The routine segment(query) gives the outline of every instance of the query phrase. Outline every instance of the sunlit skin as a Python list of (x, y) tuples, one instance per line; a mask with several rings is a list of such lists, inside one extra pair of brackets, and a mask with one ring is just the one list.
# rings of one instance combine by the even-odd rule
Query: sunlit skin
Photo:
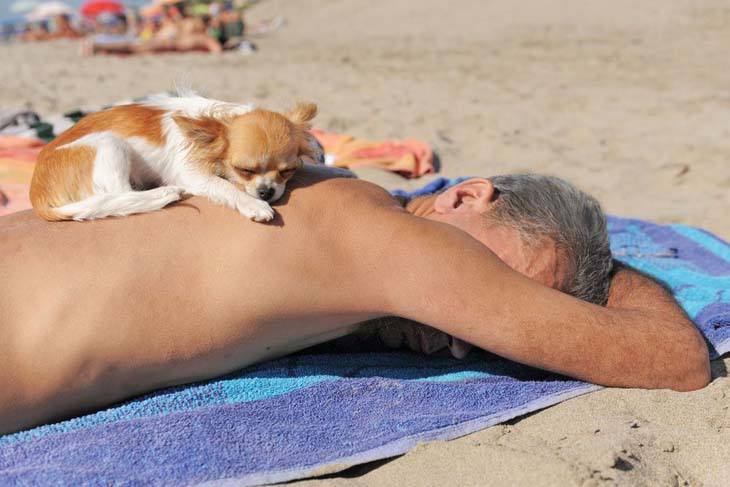
[(272, 222), (263, 226), (202, 198), (193, 198), (162, 211), (130, 217), (89, 222), (48, 223), (27, 212), (0, 218), (0, 356), (0, 432), (6, 433), (92, 410), (154, 389), (213, 377), (355, 331), (363, 321), (391, 314), (415, 320), (507, 358), (604, 385), (689, 390), (704, 386), (710, 378), (707, 351), (700, 335), (663, 288), (628, 270), (614, 277), (608, 309), (582, 302), (553, 289), (564, 278), (559, 256), (550, 242), (527, 248), (513, 230), (490, 223), (486, 216), (495, 203), (494, 191), (487, 180), (470, 180), (436, 197), (422, 199), (403, 209), (385, 190), (366, 182), (347, 179), (327, 179), (306, 167), (295, 174)]
[(413, 200), (407, 206), (407, 210), (414, 215), (440, 222), (447, 223), (463, 230), (486, 246), (513, 269), (547, 286), (558, 289), (565, 277), (566, 270), (559, 257), (555, 243), (548, 239), (537, 240), (528, 246), (524, 244), (520, 236), (514, 229), (497, 224), (489, 218), (489, 212), (494, 202), (494, 189), (490, 181), (485, 179), (472, 179), (445, 193)]

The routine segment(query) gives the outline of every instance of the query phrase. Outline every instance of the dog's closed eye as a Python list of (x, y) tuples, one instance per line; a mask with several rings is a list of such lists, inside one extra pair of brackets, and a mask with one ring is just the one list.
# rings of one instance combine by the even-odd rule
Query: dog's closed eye
[(255, 170), (247, 168), (242, 168), (238, 167), (234, 169), (242, 176), (248, 178), (255, 176), (258, 173)]

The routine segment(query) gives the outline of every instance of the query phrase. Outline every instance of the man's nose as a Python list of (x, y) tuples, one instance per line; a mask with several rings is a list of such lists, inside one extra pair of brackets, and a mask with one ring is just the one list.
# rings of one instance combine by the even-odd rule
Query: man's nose
[(275, 192), (273, 188), (267, 188), (263, 189), (259, 189), (258, 191), (258, 195), (262, 200), (266, 201), (270, 200), (273, 196)]

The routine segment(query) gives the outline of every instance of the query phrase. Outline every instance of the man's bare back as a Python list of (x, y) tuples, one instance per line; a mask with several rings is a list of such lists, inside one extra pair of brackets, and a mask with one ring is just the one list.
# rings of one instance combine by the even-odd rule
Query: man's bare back
[[(674, 323), (635, 327), (647, 314), (632, 312), (633, 302), (626, 297), (627, 308), (615, 311), (581, 302), (514, 272), (481, 243), (455, 227), (409, 214), (383, 189), (365, 182), (347, 179), (324, 179), (312, 174), (301, 174), (278, 209), (277, 221), (268, 225), (254, 224), (231, 211), (196, 197), (157, 213), (85, 223), (47, 223), (26, 212), (0, 219), (0, 353), (5, 361), (0, 373), (0, 434), (97, 408), (153, 389), (217, 376), (253, 363), (301, 349), (351, 332), (360, 321), (386, 315), (398, 315), (422, 322), (509, 358), (608, 385), (695, 388), (707, 380), (706, 351), (696, 331), (667, 306), (659, 311)], [(659, 334), (675, 333), (679, 341), (647, 358), (645, 340), (654, 340)], [(691, 365), (666, 374), (651, 373), (670, 364), (677, 353), (688, 355)], [(587, 342), (626, 353), (625, 360), (610, 349), (597, 356), (586, 354)]]
[[(2, 275), (0, 317), (4, 339), (0, 341), (0, 352), (12, 370), (11, 385), (0, 401), (0, 422), (6, 422), (13, 413), (2, 409), (9, 398), (14, 411), (23, 402), (21, 421), (35, 422), (35, 408), (43, 418), (52, 412), (64, 414), (57, 404), (46, 403), (60, 394), (68, 398), (69, 409), (80, 403), (93, 407), (156, 388), (214, 376), (347, 333), (353, 323), (376, 316), (375, 300), (367, 297), (367, 284), (383, 277), (372, 274), (365, 278), (350, 264), (368, 260), (352, 242), (373, 242), (388, 225), (387, 213), (404, 213), (385, 191), (367, 183), (334, 178), (291, 193), (290, 204), (280, 206), (278, 222), (260, 226), (197, 197), (161, 213), (81, 224), (49, 224), (27, 212), (7, 217), (0, 228), (0, 267)], [(332, 193), (348, 201), (348, 205), (328, 204)], [(381, 223), (363, 227), (362, 216)], [(358, 208), (366, 205), (370, 214), (357, 216)], [(354, 187), (357, 195), (347, 197)]]

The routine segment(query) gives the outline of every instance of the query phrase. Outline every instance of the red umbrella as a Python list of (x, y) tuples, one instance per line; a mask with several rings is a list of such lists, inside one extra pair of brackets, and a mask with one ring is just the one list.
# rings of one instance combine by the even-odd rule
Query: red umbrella
[(88, 18), (93, 19), (103, 13), (124, 13), (124, 6), (120, 3), (114, 0), (89, 0), (82, 5), (81, 10), (82, 15)]

